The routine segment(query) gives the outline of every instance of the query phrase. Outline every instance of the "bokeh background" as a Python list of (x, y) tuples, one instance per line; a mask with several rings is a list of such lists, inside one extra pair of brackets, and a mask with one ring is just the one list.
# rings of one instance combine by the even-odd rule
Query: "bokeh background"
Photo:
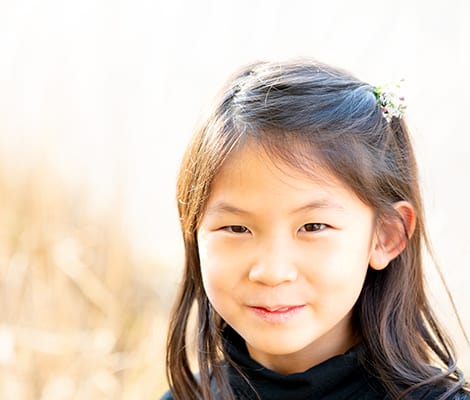
[[(307, 56), (348, 69), (374, 85), (406, 79), (407, 114), (413, 133), (420, 168), (431, 239), (465, 329), (470, 334), (469, 193), (470, 157), (468, 119), (470, 107), (470, 4), (467, 0), (429, 1), (393, 0), (270, 1), (44, 0), (0, 0), (0, 398), (5, 399), (158, 399), (165, 387), (163, 350), (169, 309), (178, 283), (183, 255), (174, 198), (177, 169), (185, 146), (199, 118), (225, 79), (239, 66), (260, 59), (282, 59)], [(428, 259), (426, 267), (432, 301), (458, 345), (462, 367), (470, 374), (470, 352), (434, 265)]]

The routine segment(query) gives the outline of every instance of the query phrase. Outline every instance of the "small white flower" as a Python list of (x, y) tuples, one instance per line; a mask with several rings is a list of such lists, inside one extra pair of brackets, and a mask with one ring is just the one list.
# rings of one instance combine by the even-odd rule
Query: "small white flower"
[[(401, 92), (401, 88), (400, 83), (396, 83), (398, 84), (392, 85), (376, 86), (373, 91), (381, 109), (383, 115), (389, 123), (393, 117), (400, 118), (403, 114), (406, 108), (405, 99)], [(403, 80), (399, 81), (402, 82)]]

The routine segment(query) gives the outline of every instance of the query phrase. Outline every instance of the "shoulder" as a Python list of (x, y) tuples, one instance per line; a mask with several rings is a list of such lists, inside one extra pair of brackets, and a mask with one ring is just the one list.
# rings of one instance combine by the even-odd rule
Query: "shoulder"
[(459, 391), (457, 394), (456, 393), (452, 399), (453, 400), (470, 400), (470, 392), (464, 391)]
[(460, 390), (456, 393), (449, 395), (445, 398), (445, 391), (442, 391), (442, 389), (438, 389), (440, 390), (435, 390), (431, 392), (426, 392), (425, 396), (419, 396), (415, 399), (419, 400), (424, 399), (430, 400), (433, 399), (439, 399), (444, 398), (447, 400), (470, 400), (470, 393), (466, 391), (462, 390)]
[(159, 399), (162, 400), (173, 400), (173, 397), (170, 390), (167, 391), (167, 392), (163, 394), (163, 396)]

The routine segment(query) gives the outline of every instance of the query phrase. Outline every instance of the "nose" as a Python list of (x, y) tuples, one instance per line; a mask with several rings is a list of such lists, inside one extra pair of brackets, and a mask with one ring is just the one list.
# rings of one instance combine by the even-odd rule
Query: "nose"
[(271, 240), (267, 246), (263, 246), (259, 251), (256, 260), (251, 267), (249, 271), (249, 281), (256, 282), (268, 286), (277, 286), (281, 284), (295, 281), (298, 276), (298, 270), (294, 261), (295, 253), (294, 249), (289, 240), (284, 238), (283, 240)]

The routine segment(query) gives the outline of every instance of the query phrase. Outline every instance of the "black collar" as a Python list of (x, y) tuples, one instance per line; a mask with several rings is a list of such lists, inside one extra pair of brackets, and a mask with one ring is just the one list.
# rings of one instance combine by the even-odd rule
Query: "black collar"
[[(319, 399), (323, 400), (358, 399), (384, 399), (385, 395), (383, 390), (376, 380), (366, 373), (365, 369), (359, 364), (357, 356), (358, 352), (363, 350), (362, 345), (356, 346), (344, 354), (332, 358), (304, 372), (285, 375), (275, 372), (264, 367), (249, 356), (244, 340), (231, 328), (227, 327), (224, 332), (224, 349), (232, 360), (240, 370), (242, 374), (233, 365), (227, 365), (230, 383), (238, 399), (258, 399), (254, 391), (255, 389), (261, 400), (296, 400)], [(252, 389), (242, 375), (246, 377), (253, 387)]]

